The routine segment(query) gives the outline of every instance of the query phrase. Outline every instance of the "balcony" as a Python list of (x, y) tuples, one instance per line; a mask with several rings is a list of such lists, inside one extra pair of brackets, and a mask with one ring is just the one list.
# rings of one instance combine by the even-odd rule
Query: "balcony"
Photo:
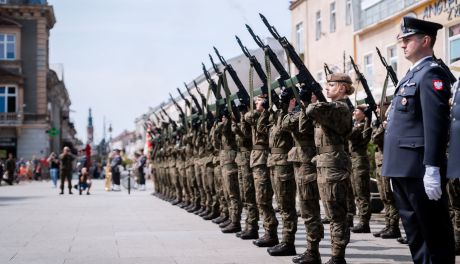
[(21, 113), (15, 112), (13, 113), (0, 113), (0, 126), (4, 127), (7, 126), (18, 126), (23, 124), (23, 116)]
[(47, 5), (47, 0), (2, 0), (4, 1), (0, 1), (0, 4), (19, 5)]

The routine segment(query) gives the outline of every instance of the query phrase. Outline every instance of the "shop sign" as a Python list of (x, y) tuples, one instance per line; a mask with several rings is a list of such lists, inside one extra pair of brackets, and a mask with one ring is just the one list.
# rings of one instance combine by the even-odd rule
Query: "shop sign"
[(438, 16), (444, 13), (448, 15), (448, 21), (452, 20), (454, 18), (460, 17), (460, 0), (438, 0), (431, 4), (426, 7), (423, 14), (423, 19), (431, 18), (433, 16)]

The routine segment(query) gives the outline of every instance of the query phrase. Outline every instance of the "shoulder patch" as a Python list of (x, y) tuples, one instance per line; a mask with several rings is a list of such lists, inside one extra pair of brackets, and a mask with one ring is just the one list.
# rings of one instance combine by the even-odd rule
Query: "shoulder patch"
[(435, 62), (432, 62), (430, 65), (432, 67), (440, 66)]
[(437, 91), (441, 91), (445, 88), (444, 87), (442, 80), (436, 79), (432, 81), (433, 85), (433, 88)]

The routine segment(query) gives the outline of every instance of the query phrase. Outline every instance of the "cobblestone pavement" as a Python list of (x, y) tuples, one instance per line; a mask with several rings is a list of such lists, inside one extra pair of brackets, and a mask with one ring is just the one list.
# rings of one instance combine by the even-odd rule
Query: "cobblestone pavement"
[[(96, 180), (91, 195), (78, 195), (74, 189), (74, 195), (58, 195), (59, 190), (51, 187), (51, 182), (34, 182), (11, 186), (0, 186), (0, 220), (2, 224), (0, 230), (0, 263), (66, 264), (81, 263), (87, 264), (150, 263), (265, 263), (291, 263), (291, 257), (270, 257), (265, 249), (253, 246), (251, 241), (244, 241), (237, 238), (232, 234), (223, 234), (216, 225), (197, 216), (150, 195), (152, 188), (144, 192), (133, 190), (129, 196), (127, 191), (117, 192), (104, 192), (102, 181)], [(391, 240), (376, 239), (370, 234), (360, 235), (352, 234), (351, 241), (347, 250), (347, 263), (411, 263), (408, 247)], [(299, 217), (299, 229), (296, 236), (297, 253), (303, 252), (305, 245), (305, 229), (303, 223)], [(330, 258), (330, 248), (329, 225), (326, 225), (326, 236), (320, 245), (323, 262)], [(373, 232), (382, 228), (382, 218), (377, 214), (372, 223)]]

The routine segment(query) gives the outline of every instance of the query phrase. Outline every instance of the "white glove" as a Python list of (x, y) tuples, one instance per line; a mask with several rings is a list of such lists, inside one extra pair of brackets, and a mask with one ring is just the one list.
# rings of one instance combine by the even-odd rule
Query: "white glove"
[(440, 199), (442, 194), (441, 185), (441, 181), (440, 176), (439, 167), (432, 166), (426, 165), (426, 169), (425, 174), (423, 179), (425, 191), (427, 195), (430, 200), (438, 200)]

